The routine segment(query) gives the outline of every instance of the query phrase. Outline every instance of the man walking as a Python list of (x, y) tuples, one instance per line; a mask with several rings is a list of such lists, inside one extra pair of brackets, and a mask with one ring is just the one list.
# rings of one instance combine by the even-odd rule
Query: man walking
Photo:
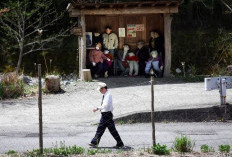
[(101, 106), (93, 109), (93, 112), (95, 112), (98, 110), (100, 110), (102, 115), (98, 126), (97, 131), (94, 137), (89, 145), (93, 147), (97, 147), (104, 132), (106, 128), (108, 128), (111, 134), (117, 142), (116, 146), (114, 147), (118, 148), (122, 148), (124, 145), (115, 127), (115, 123), (114, 125), (112, 110), (113, 112), (112, 96), (110, 92), (108, 91), (107, 86), (105, 83), (99, 83), (99, 87), (98, 88), (99, 90), (103, 95)]

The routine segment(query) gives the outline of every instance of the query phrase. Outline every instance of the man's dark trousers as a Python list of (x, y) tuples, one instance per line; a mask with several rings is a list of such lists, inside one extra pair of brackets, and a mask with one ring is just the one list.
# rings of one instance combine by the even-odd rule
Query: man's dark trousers
[(100, 114), (102, 114), (99, 125), (98, 126), (97, 131), (94, 138), (92, 139), (91, 143), (94, 144), (99, 144), (101, 138), (106, 128), (108, 128), (111, 134), (117, 142), (117, 146), (123, 146), (123, 143), (115, 127), (114, 121), (113, 120), (113, 116), (112, 112), (103, 112)]

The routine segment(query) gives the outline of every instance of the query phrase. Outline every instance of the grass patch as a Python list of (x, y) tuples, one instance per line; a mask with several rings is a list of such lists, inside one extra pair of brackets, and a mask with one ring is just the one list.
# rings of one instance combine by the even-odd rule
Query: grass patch
[(159, 143), (157, 144), (156, 145), (151, 147), (151, 152), (149, 153), (153, 153), (159, 155), (169, 155), (170, 154), (170, 150), (166, 148), (168, 147), (165, 145), (160, 145)]
[(215, 152), (213, 147), (209, 147), (209, 146), (205, 144), (201, 146), (201, 152), (206, 153), (211, 152)]
[[(61, 141), (59, 148), (56, 144), (56, 146), (52, 148), (44, 148), (43, 152), (45, 156), (49, 154), (52, 154), (61, 156), (65, 156), (77, 154), (81, 154), (85, 153), (85, 149), (81, 147), (77, 147), (76, 145), (72, 146), (64, 146), (66, 145), (62, 142)], [(36, 149), (32, 151), (28, 151), (26, 155), (29, 156), (40, 156), (39, 149)]]
[(94, 155), (98, 153), (98, 149), (89, 149), (87, 152), (88, 155)]
[(13, 73), (7, 73), (2, 75), (0, 85), (0, 99), (5, 99), (14, 98), (14, 99), (24, 95), (24, 86), (23, 81), (19, 79), (18, 74), (17, 76), (16, 72), (11, 72)]
[(125, 122), (122, 120), (120, 120), (119, 123), (121, 125), (123, 125)]
[(219, 151), (222, 153), (229, 153), (230, 151), (230, 145), (219, 145)]
[(8, 155), (12, 155), (17, 153), (17, 152), (13, 150), (10, 150), (4, 154)]
[(173, 147), (174, 151), (180, 152), (183, 153), (188, 152), (192, 152), (194, 145), (195, 147), (195, 142), (192, 141), (189, 137), (185, 136), (180, 136), (182, 137), (176, 137), (176, 138), (173, 145), (174, 145)]

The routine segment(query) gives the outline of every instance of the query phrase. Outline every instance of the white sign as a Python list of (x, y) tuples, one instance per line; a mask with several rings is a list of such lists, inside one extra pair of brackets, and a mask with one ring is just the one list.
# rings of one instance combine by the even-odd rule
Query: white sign
[[(208, 91), (218, 89), (220, 88), (220, 81), (219, 77), (213, 77), (209, 78), (205, 78), (205, 90)], [(226, 89), (232, 89), (232, 76), (222, 76), (221, 79), (224, 80), (225, 80), (226, 85)]]
[(119, 28), (119, 37), (125, 37), (125, 28)]

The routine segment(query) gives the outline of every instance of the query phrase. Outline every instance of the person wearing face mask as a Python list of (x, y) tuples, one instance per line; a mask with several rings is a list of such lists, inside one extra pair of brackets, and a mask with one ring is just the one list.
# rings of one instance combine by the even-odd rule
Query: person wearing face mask
[(147, 76), (149, 75), (149, 70), (150, 72), (151, 66), (155, 71), (157, 74), (158, 72), (158, 77), (162, 77), (162, 72), (164, 65), (162, 60), (160, 56), (158, 56), (158, 52), (155, 50), (151, 52), (151, 57), (149, 58), (145, 68), (146, 77)]
[(159, 56), (161, 56), (162, 59), (164, 56), (164, 45), (163, 45), (164, 43), (163, 38), (159, 35), (158, 31), (152, 31), (151, 33), (151, 37), (149, 41), (149, 52), (153, 52), (151, 51), (155, 50), (157, 51)]
[(109, 26), (108, 25), (105, 29), (105, 32), (107, 32), (102, 35), (103, 39), (103, 45), (104, 49), (110, 50), (109, 51), (114, 57), (115, 49), (117, 49), (118, 45), (118, 38), (116, 34), (114, 33), (112, 33), (112, 28)]
[(92, 73), (95, 73), (94, 77), (97, 78), (103, 73), (104, 73), (105, 77), (107, 76), (108, 78), (108, 66), (106, 62), (103, 61), (105, 60), (110, 61), (110, 59), (105, 56), (101, 50), (101, 43), (98, 43), (95, 48), (95, 49), (90, 51), (89, 55), (89, 59), (92, 64), (92, 69), (90, 69), (94, 72)]
[(128, 56), (128, 52), (130, 49), (129, 45), (125, 44), (124, 46), (123, 44), (123, 50), (118, 51), (117, 58), (117, 64), (121, 70), (122, 71), (121, 75), (124, 76), (126, 76), (129, 71), (129, 66), (128, 62), (125, 61), (126, 57)]
[(145, 42), (144, 41), (140, 41), (137, 43), (137, 47), (138, 49), (136, 51), (136, 55), (139, 59), (139, 75), (145, 75), (145, 71), (144, 71), (146, 64), (146, 63), (150, 56), (149, 57), (149, 52), (145, 45)]

